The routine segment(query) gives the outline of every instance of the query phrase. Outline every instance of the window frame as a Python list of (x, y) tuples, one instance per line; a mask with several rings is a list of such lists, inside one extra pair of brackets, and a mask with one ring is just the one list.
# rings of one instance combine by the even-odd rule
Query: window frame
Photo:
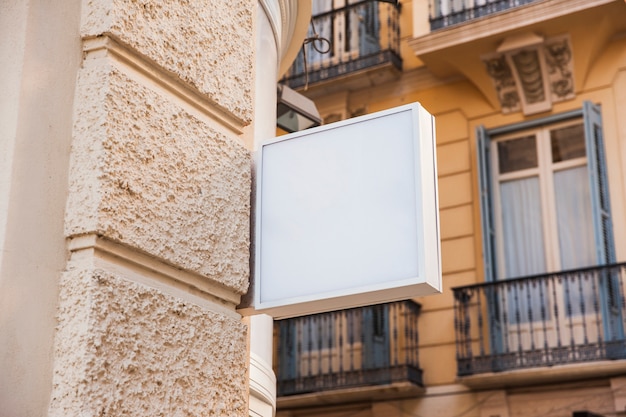
[(495, 128), (487, 129), (482, 125), (476, 127), (480, 210), (481, 218), (483, 261), (485, 281), (491, 282), (497, 281), (498, 259), (497, 233), (495, 218), (495, 193), (493, 189), (494, 171), (491, 141), (491, 137), (503, 137), (524, 131), (558, 125), (578, 118), (583, 121), (585, 134), (587, 166), (589, 175), (593, 222), (597, 251), (596, 256), (598, 265), (615, 263), (615, 253), (610, 210), (610, 202), (601, 117), (601, 107), (589, 101), (584, 101), (582, 108), (558, 114)]
[[(564, 269), (561, 259), (561, 248), (559, 244), (559, 231), (557, 227), (557, 220), (558, 216), (554, 182), (556, 173), (568, 169), (582, 167), (589, 169), (586, 155), (556, 162), (552, 161), (551, 138), (551, 132), (561, 129), (574, 126), (582, 126), (584, 136), (584, 123), (581, 117), (533, 127), (529, 129), (519, 130), (497, 136), (491, 142), (491, 164), (493, 168), (492, 180), (495, 238), (496, 243), (495, 252), (497, 269), (495, 271), (497, 280), (516, 278), (518, 276), (509, 276), (505, 273), (506, 268), (501, 196), (500, 185), (504, 182), (530, 178), (537, 178), (539, 183), (539, 205), (541, 209), (541, 227), (543, 238), (545, 271), (537, 272), (556, 272)], [(504, 142), (531, 135), (535, 138), (535, 149), (537, 160), (537, 166), (509, 172), (501, 173), (499, 163), (498, 144)]]

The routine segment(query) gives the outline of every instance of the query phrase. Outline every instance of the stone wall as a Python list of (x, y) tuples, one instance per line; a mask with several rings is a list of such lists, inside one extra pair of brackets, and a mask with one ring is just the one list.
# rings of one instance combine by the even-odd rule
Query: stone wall
[(249, 254), (250, 156), (240, 143), (189, 112), (184, 107), (132, 79), (106, 57), (87, 60), (79, 77), (74, 131), (66, 228), (66, 235), (71, 236), (94, 233), (150, 254), (184, 269), (195, 271), (241, 293), (247, 288)]
[(245, 328), (238, 317), (210, 311), (198, 305), (130, 281), (125, 277), (98, 269), (76, 269), (65, 272), (61, 285), (59, 324), (55, 348), (56, 368), (50, 416), (119, 416), (123, 415), (144, 416), (242, 416), (247, 414), (247, 377), (244, 366), (247, 360)]
[(145, 1), (121, 0), (91, 0), (83, 2), (81, 34), (84, 39), (106, 35), (117, 39), (122, 43), (148, 59), (163, 70), (172, 74), (208, 98), (227, 112), (248, 124), (252, 118), (252, 98), (254, 51), (253, 19), (256, 2), (252, 0), (217, 1), (203, 0), (199, 1), (179, 0), (165, 3)]
[(250, 156), (241, 137), (252, 119), (254, 67), (254, 0), (229, 2), (181, 0), (163, 3), (125, 0), (83, 1), (81, 27), (83, 62), (79, 71), (75, 99), (65, 231), (71, 255), (61, 278), (50, 415), (55, 416), (244, 416), (248, 414), (248, 365), (247, 330), (235, 308), (248, 286), (249, 270)]

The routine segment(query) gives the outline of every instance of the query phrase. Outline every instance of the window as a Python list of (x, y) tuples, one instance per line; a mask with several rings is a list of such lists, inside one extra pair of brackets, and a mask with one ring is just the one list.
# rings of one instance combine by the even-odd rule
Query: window
[(539, 128), (494, 139), (491, 145), (492, 163), (495, 168), (493, 185), (497, 248), (496, 252), (497, 278), (501, 279), (525, 276), (554, 271), (579, 268), (596, 264), (591, 211), (591, 203), (589, 193), (588, 171), (582, 119)]
[(564, 340), (614, 340), (623, 338), (621, 309), (613, 307), (619, 304), (614, 291), (619, 282), (608, 272), (596, 277), (584, 272), (563, 274), (559, 272), (614, 263), (615, 259), (601, 120), (600, 107), (586, 101), (581, 110), (503, 128), (487, 130), (481, 127), (477, 129), (483, 236), (483, 251), (486, 281), (495, 281), (528, 278), (494, 285), (488, 294), (492, 352), (500, 353), (535, 349), (539, 346), (557, 347)]
[(318, 34), (330, 41), (330, 50), (325, 55), (314, 48), (320, 48), (320, 44), (308, 44), (307, 55), (313, 69), (329, 61), (336, 62), (344, 62), (379, 51), (378, 34), (379, 29), (378, 6), (376, 2), (359, 0), (313, 0), (312, 4), (313, 24)]
[[(489, 131), (478, 128), (484, 255), (486, 279), (492, 281), (510, 279), (610, 263), (615, 262), (599, 106), (586, 102), (582, 111), (572, 112), (552, 118)], [(549, 319), (554, 306), (574, 317), (581, 313), (581, 306), (593, 306), (594, 291), (588, 288), (573, 285), (565, 281), (559, 290), (560, 296), (552, 298), (547, 280), (508, 286), (503, 296), (507, 306), (502, 312), (504, 322), (520, 324)]]
[(489, 131), (481, 127), (478, 131), (483, 245), (486, 279), (492, 281), (615, 262), (602, 133), (600, 108), (586, 101), (582, 110), (547, 119)]

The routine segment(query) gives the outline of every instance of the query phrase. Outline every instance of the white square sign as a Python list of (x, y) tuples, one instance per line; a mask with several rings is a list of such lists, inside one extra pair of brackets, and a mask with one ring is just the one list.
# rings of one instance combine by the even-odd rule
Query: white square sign
[(254, 309), (278, 318), (301, 315), (410, 298), (441, 291), (441, 279), (434, 118), (417, 103), (275, 138), (261, 144), (256, 156), (256, 205), (254, 263)]

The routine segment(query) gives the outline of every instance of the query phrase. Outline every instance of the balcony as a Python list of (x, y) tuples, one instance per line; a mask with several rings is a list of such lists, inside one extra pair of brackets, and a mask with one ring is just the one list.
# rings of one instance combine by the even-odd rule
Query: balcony
[(429, 5), (431, 15), (429, 19), (431, 30), (436, 30), (482, 17), (490, 15), (526, 4), (538, 1), (539, 0), (430, 0)]
[[(312, 394), (316, 396), (342, 392), (341, 401), (350, 400), (350, 396), (365, 394), (366, 398), (390, 398), (384, 392), (391, 393), (395, 396), (412, 395), (422, 391), (422, 374), (418, 360), (418, 319), (420, 305), (411, 301), (391, 303), (350, 309), (276, 321), (275, 328), (278, 348), (276, 354), (277, 393), (279, 405), (293, 405), (297, 403), (297, 398)], [(325, 403), (334, 401), (326, 396)]]
[[(333, 2), (314, 2), (312, 23), (309, 29), (308, 38), (292, 66), (281, 81), (290, 87), (296, 89), (357, 73), (390, 68), (400, 70), (402, 66), (400, 55), (400, 35), (399, 20), (400, 6), (372, 0), (353, 1), (345, 1), (343, 7), (333, 8)], [(313, 40), (316, 35), (326, 40)]]
[[(622, 263), (469, 286), (454, 288), (455, 317), (458, 375), (462, 377), (487, 373), (595, 362), (594, 366), (598, 371), (600, 362), (626, 358), (626, 347), (624, 335), (626, 263)], [(606, 366), (618, 371), (614, 361)]]
[[(558, 40), (567, 44), (560, 51), (566, 50), (572, 66), (566, 76), (575, 86), (563, 101), (573, 98), (588, 75), (581, 64), (601, 45), (606, 46), (609, 39), (624, 31), (626, 25), (624, 16), (624, 2), (606, 0), (430, 0), (430, 30), (425, 20), (408, 44), (416, 55), (435, 76), (443, 79), (459, 77), (468, 81), (484, 96), (490, 106), (505, 113), (521, 111), (528, 115), (542, 110), (527, 107), (522, 103), (517, 107), (511, 107), (507, 100), (517, 94), (521, 99), (524, 93), (518, 80), (514, 86), (506, 83), (519, 75), (509, 71), (515, 64), (510, 61), (520, 51), (533, 51), (542, 53), (540, 59), (548, 63), (556, 49), (549, 50)], [(561, 71), (550, 70), (549, 74), (544, 73), (545, 66), (531, 74), (525, 74), (524, 77), (540, 77), (545, 80)], [(590, 31), (586, 29), (589, 23), (601, 21), (607, 32)], [(498, 73), (496, 63), (504, 64)], [(552, 80), (558, 84), (561, 80)]]

